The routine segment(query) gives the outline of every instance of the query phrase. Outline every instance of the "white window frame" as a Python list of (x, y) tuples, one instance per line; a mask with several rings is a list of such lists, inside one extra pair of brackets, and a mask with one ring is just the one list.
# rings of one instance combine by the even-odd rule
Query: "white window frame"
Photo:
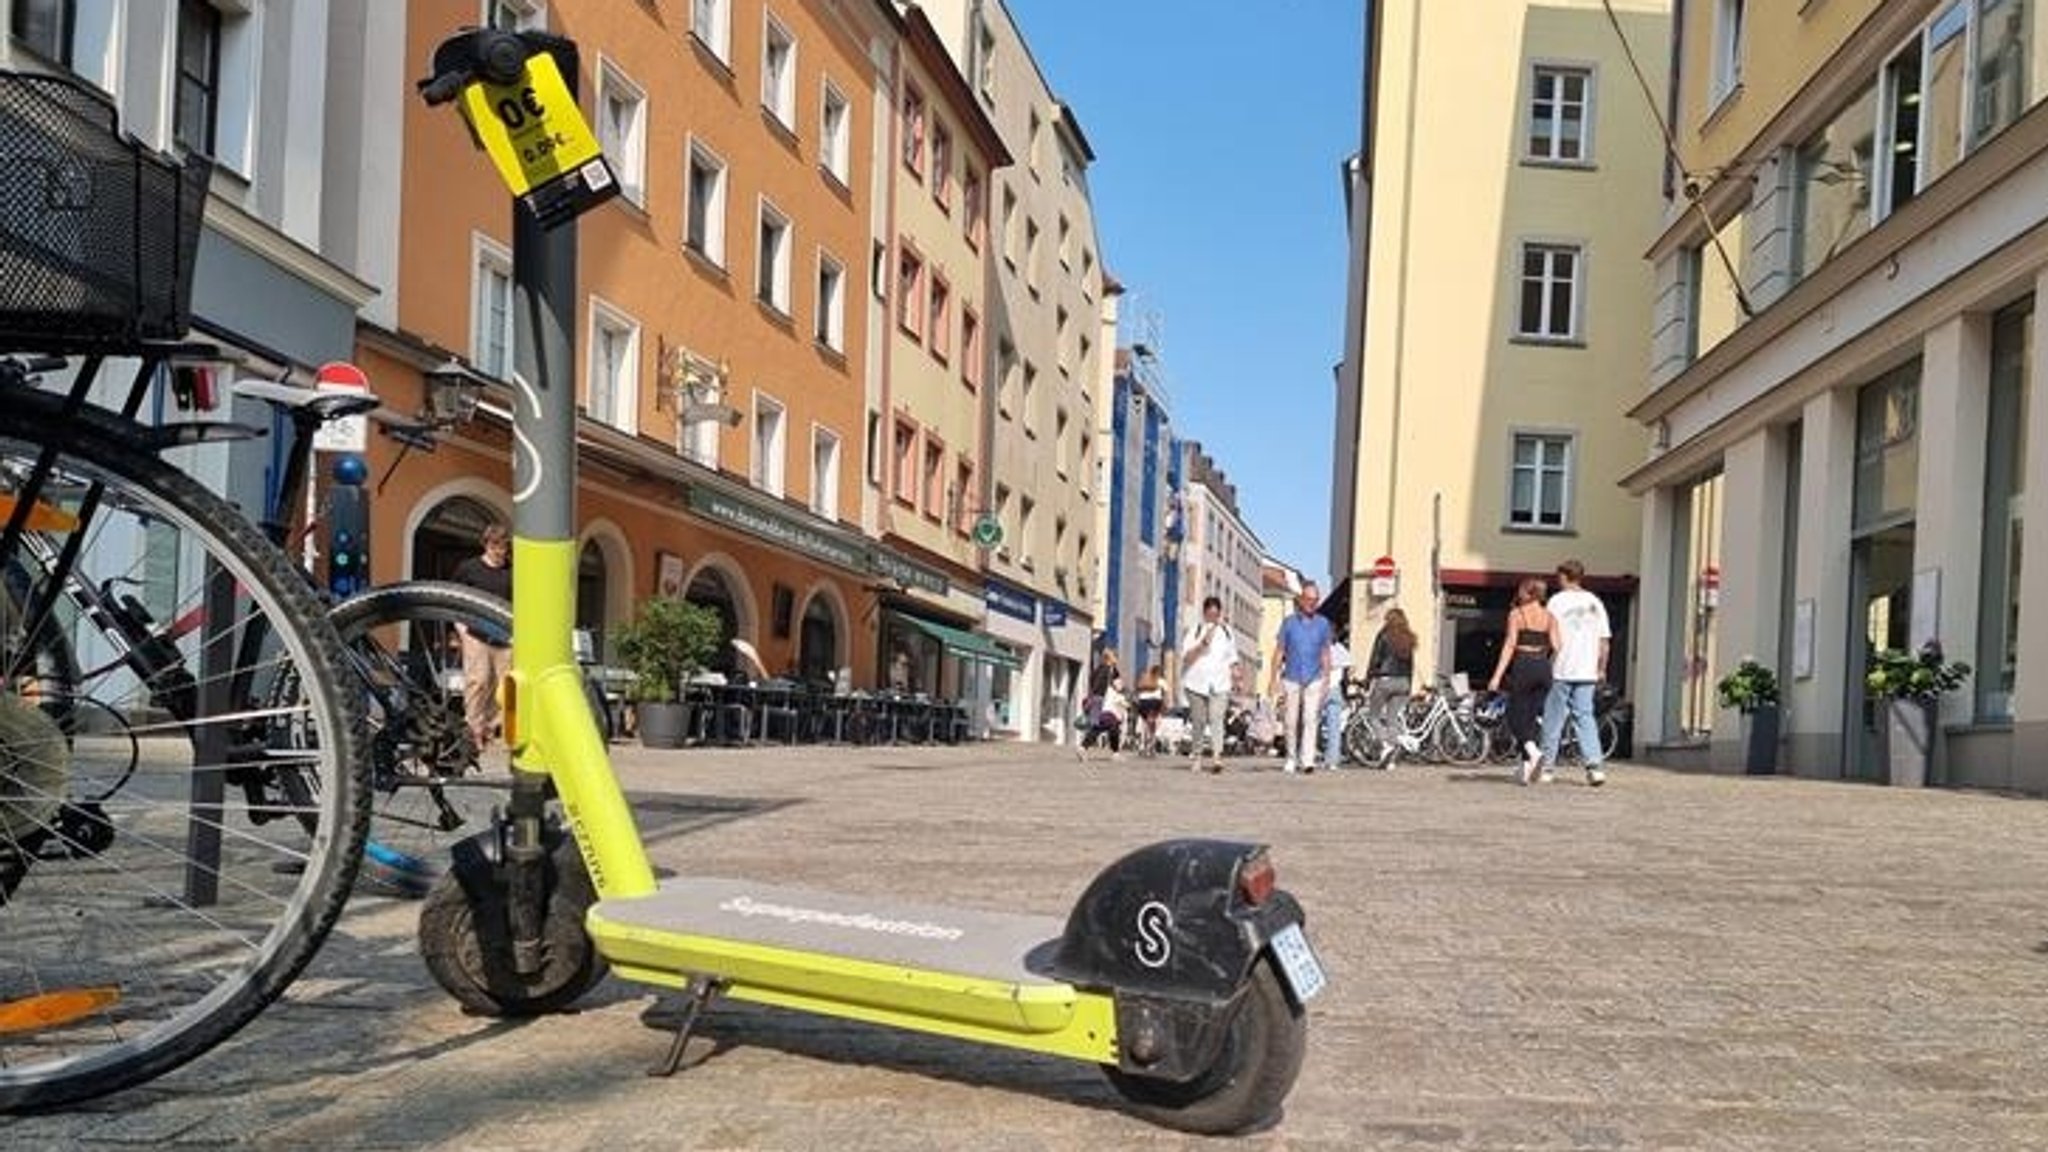
[[(1597, 69), (1591, 63), (1546, 60), (1535, 62), (1530, 69), (1530, 97), (1525, 131), (1523, 135), (1524, 160), (1532, 164), (1572, 167), (1591, 167), (1594, 163), (1594, 133), (1596, 109)], [(1579, 155), (1572, 157), (1561, 155), (1563, 111), (1569, 104), (1563, 94), (1564, 82), (1573, 76), (1582, 80), (1582, 99), (1577, 103), (1580, 111)], [(1548, 76), (1553, 82), (1551, 129), (1545, 142), (1546, 152), (1537, 152), (1530, 148), (1537, 131), (1538, 86)]]
[[(685, 250), (694, 252), (719, 268), (727, 267), (726, 217), (730, 169), (723, 158), (700, 139), (692, 136), (686, 144), (684, 189), (685, 207), (683, 238)], [(717, 177), (712, 197), (713, 203), (705, 211), (705, 243), (701, 251), (690, 244), (690, 215), (696, 206), (692, 202), (694, 183), (691, 170), (694, 162), (702, 159), (707, 168), (715, 168)]]
[[(1579, 241), (1560, 239), (1525, 239), (1516, 246), (1513, 283), (1514, 338), (1519, 342), (1575, 345), (1584, 343), (1585, 287), (1587, 282), (1585, 245)], [(1572, 257), (1571, 297), (1567, 332), (1560, 334), (1548, 331), (1552, 296), (1548, 287), (1560, 281), (1554, 274), (1554, 262), (1547, 260), (1543, 276), (1542, 313), (1537, 330), (1529, 330), (1522, 315), (1522, 292), (1527, 278), (1525, 270), (1527, 257), (1533, 250), (1554, 254), (1569, 253)]]
[(845, 334), (846, 266), (821, 247), (817, 251), (817, 319), (815, 336), (821, 345), (835, 352), (845, 353)]
[(480, 27), (498, 27), (493, 18), (499, 9), (509, 10), (513, 18), (509, 31), (546, 31), (548, 24), (547, 0), (482, 0), (479, 21)]
[[(812, 423), (812, 438), (811, 511), (825, 520), (836, 522), (839, 518), (839, 494), (842, 453), (842, 439), (836, 432), (819, 424)], [(829, 449), (829, 454), (821, 453), (821, 449)], [(820, 468), (821, 456), (826, 463)]]
[[(600, 54), (595, 104), (599, 141), (619, 180), (622, 196), (643, 209), (646, 202), (646, 140), (649, 111), (647, 93), (610, 59)], [(623, 139), (612, 139), (610, 107), (614, 99), (631, 107), (632, 115)]]
[(820, 123), (820, 166), (843, 187), (850, 187), (851, 102), (828, 77), (822, 80)]
[(731, 0), (692, 0), (690, 33), (693, 38), (729, 69), (731, 61)]
[[(586, 358), (586, 378), (583, 393), (585, 411), (592, 419), (630, 434), (637, 434), (638, 386), (642, 329), (640, 323), (627, 313), (592, 293), (589, 306), (589, 352)], [(626, 339), (625, 353), (608, 404), (600, 405), (595, 386), (599, 377), (598, 358), (603, 347), (599, 338), (600, 332), (624, 332)]]
[[(1569, 533), (1574, 530), (1575, 471), (1578, 460), (1577, 433), (1570, 429), (1516, 427), (1510, 428), (1504, 527), (1513, 532)], [(1528, 521), (1518, 520), (1514, 492), (1515, 477), (1525, 468), (1517, 460), (1516, 450), (1523, 441), (1534, 441), (1539, 445), (1537, 462), (1527, 467), (1534, 469)], [(1538, 523), (1543, 503), (1546, 476), (1554, 476), (1561, 489), (1559, 503), (1562, 521), (1555, 525)], [(1547, 458), (1547, 450), (1562, 444), (1563, 460), (1553, 466)]]
[[(757, 255), (756, 300), (785, 316), (792, 315), (790, 276), (790, 253), (794, 243), (794, 226), (790, 217), (775, 206), (767, 197), (763, 196), (758, 201), (756, 235)], [(772, 255), (760, 250), (761, 234), (770, 217), (779, 223), (781, 240)]]
[(1715, 0), (1712, 83), (1709, 105), (1715, 107), (1741, 87), (1744, 54), (1749, 20), (1745, 0)]
[[(785, 24), (764, 7), (761, 103), (780, 124), (794, 132), (796, 122), (798, 51), (798, 40)], [(784, 67), (779, 76), (773, 73), (771, 65), (778, 42), (786, 48), (787, 54)]]
[[(787, 406), (773, 396), (757, 390), (753, 398), (749, 443), (749, 481), (757, 490), (779, 498), (785, 493), (788, 413)], [(762, 434), (764, 415), (772, 416), (773, 420), (766, 454), (764, 459)]]
[[(218, 15), (218, 40), (213, 81), (211, 131), (215, 164), (251, 181), (255, 174), (264, 7), (259, 5), (229, 4), (206, 0)], [(170, 35), (168, 62), (171, 68), (161, 112), (162, 139), (167, 147), (176, 147), (178, 5), (166, 4)], [(89, 67), (98, 63), (82, 41), (93, 11), (80, 9), (73, 31), (73, 68), (91, 80)], [(119, 85), (121, 68), (114, 63), (112, 75), (98, 82)], [(110, 34), (117, 44), (120, 34), (117, 29)]]
[[(469, 362), (482, 374), (504, 380), (511, 379), (516, 353), (516, 326), (513, 306), (512, 257), (510, 249), (480, 232), (474, 232), (472, 236), (470, 346)], [(484, 276), (487, 271), (501, 275), (504, 282), (503, 362), (495, 366), (488, 362), (485, 339), (489, 312), (484, 296)]]
[(1975, 90), (1978, 80), (1978, 42), (1980, 13), (1978, 0), (1950, 0), (1940, 4), (1878, 65), (1875, 138), (1872, 175), (1871, 220), (1873, 226), (1905, 205), (1894, 202), (1892, 184), (1898, 155), (1895, 150), (1897, 126), (1892, 117), (1896, 94), (1890, 66), (1909, 50), (1918, 56), (1919, 90), (1914, 116), (1914, 189), (1910, 199), (1919, 197), (1940, 174), (1930, 174), (1931, 108), (1929, 84), (1933, 74), (1934, 29), (1952, 11), (1961, 8), (1965, 25), (1960, 33), (1963, 69), (1955, 161), (1942, 174), (1963, 162), (1982, 144), (1973, 144), (1976, 114)]

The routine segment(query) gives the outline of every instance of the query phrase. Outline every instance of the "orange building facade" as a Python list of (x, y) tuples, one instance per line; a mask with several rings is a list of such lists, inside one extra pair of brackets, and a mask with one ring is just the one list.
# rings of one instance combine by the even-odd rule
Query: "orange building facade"
[[(706, 0), (690, 5), (490, 3), (489, 19), (540, 21), (581, 48), (580, 100), (626, 192), (580, 219), (575, 358), (580, 405), (578, 523), (583, 546), (576, 618), (599, 642), (651, 594), (679, 594), (719, 609), (732, 636), (752, 643), (770, 674), (824, 681), (845, 669), (860, 687), (884, 677), (877, 625), (883, 596), (950, 597), (973, 570), (956, 553), (917, 558), (863, 533), (863, 479), (883, 358), (868, 346), (890, 170), (878, 154), (888, 146), (898, 27), (886, 6), (866, 0)], [(455, 113), (403, 100), (394, 298), (366, 312), (357, 355), (389, 408), (424, 410), (429, 376), (452, 356), (491, 384), (476, 418), (424, 454), (374, 433), (367, 448), (373, 476), (385, 479), (373, 498), (374, 580), (443, 576), (474, 549), (475, 534), (488, 519), (510, 520), (509, 387), (514, 340), (510, 199)], [(439, 39), (479, 18), (476, 0), (433, 0), (408, 6), (403, 57), (421, 71)], [(980, 285), (979, 273), (959, 278), (963, 300)]]

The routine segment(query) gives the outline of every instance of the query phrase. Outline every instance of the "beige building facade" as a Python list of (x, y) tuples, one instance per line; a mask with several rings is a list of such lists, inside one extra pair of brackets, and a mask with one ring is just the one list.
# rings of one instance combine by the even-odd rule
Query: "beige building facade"
[[(1624, 50), (1631, 47), (1652, 91), (1664, 90), (1670, 6), (1657, 0), (1625, 0), (1614, 5), (1621, 36), (1597, 0), (1503, 3), (1498, 0), (1398, 0), (1373, 5), (1365, 139), (1360, 156), (1345, 166), (1353, 255), (1345, 361), (1340, 365), (1330, 613), (1364, 653), (1388, 608), (1402, 607), (1422, 638), (1418, 668), (1490, 676), (1516, 582), (1578, 557), (1616, 625), (1615, 678), (1628, 670), (1641, 516), (1619, 481), (1641, 459), (1645, 434), (1623, 414), (1639, 393), (1650, 343), (1639, 326), (1650, 320), (1651, 272), (1640, 257), (1661, 224), (1655, 195), (1663, 153), (1658, 128)], [(1370, 578), (1383, 561), (1398, 569), (1391, 583)]]
[(1006, 718), (1011, 730), (1026, 738), (1061, 738), (1089, 660), (1091, 629), (1088, 580), (1100, 542), (1089, 478), (1096, 453), (1094, 412), (1101, 361), (1111, 352), (1099, 342), (1104, 276), (1086, 173), (1095, 156), (1074, 111), (1058, 99), (1009, 9), (998, 0), (935, 0), (921, 6), (996, 130), (1013, 163), (990, 176), (989, 244), (991, 269), (984, 322), (991, 360), (987, 499), (981, 509), (1001, 526), (1002, 541), (986, 553), (986, 584), (1011, 610), (990, 612), (987, 628), (1023, 659), (1014, 681), (997, 683), (995, 692), (1012, 702)]
[[(1681, 163), (1651, 255), (1658, 276), (1652, 377), (1631, 411), (1650, 433), (1653, 453), (1625, 481), (1643, 500), (1644, 621), (1638, 724), (1663, 744), (1681, 738), (1687, 675), (1712, 678), (1743, 654), (1776, 666), (1787, 691), (1780, 769), (1810, 776), (2048, 790), (2048, 617), (2027, 607), (2048, 592), (2048, 556), (2021, 547), (2023, 522), (2048, 517), (2048, 408), (2031, 396), (2045, 345), (2039, 297), (2048, 277), (2048, 6), (2034, 0), (1902, 0), (1773, 5), (1722, 0), (1684, 6), (1672, 113)], [(1887, 711), (1865, 691), (1864, 669), (1881, 649), (1915, 650), (1931, 639), (1976, 669), (1968, 685), (1942, 699), (1931, 776), (1892, 755)], [(1739, 720), (1724, 713), (1691, 758), (1718, 765), (1736, 762)]]

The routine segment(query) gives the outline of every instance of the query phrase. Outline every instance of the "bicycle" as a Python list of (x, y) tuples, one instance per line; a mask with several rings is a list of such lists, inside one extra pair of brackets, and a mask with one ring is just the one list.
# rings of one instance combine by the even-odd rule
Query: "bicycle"
[[(211, 446), (254, 434), (228, 422), (144, 423), (136, 414), (158, 383), (191, 379), (184, 365), (215, 350), (174, 343), (188, 326), (190, 274), (209, 166), (205, 158), (165, 159), (120, 135), (110, 102), (66, 78), (0, 73), (0, 319), (0, 349), (82, 357), (68, 389), (29, 388), (22, 371), (0, 392), (0, 834), (0, 1111), (57, 1105), (134, 1084), (174, 1068), (226, 1038), (274, 999), (307, 963), (342, 909), (356, 870), (366, 819), (362, 717), (353, 694), (341, 692), (342, 643), (287, 560), (227, 503), (172, 463), (204, 463)], [(102, 407), (89, 401), (109, 357), (134, 358), (135, 376)], [(96, 608), (131, 601), (165, 624), (133, 635)], [(91, 674), (89, 692), (62, 692), (62, 678)], [(242, 642), (260, 619), (265, 638), (252, 648)], [(228, 788), (241, 787), (249, 802), (227, 804)], [(273, 690), (287, 677), (299, 687), (288, 696)]]

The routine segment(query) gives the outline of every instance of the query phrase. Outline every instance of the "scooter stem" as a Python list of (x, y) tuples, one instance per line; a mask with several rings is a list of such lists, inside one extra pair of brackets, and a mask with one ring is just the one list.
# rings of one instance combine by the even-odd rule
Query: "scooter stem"
[[(572, 222), (544, 230), (529, 209), (514, 207), (513, 277), (517, 312), (513, 412), (513, 636), (507, 729), (515, 766), (523, 772), (530, 763), (551, 776), (597, 892), (604, 897), (642, 895), (655, 890), (652, 870), (583, 694), (572, 641), (578, 551), (575, 524), (576, 470), (573, 326), (576, 291), (576, 225)], [(565, 63), (572, 92), (576, 83), (574, 56)]]

